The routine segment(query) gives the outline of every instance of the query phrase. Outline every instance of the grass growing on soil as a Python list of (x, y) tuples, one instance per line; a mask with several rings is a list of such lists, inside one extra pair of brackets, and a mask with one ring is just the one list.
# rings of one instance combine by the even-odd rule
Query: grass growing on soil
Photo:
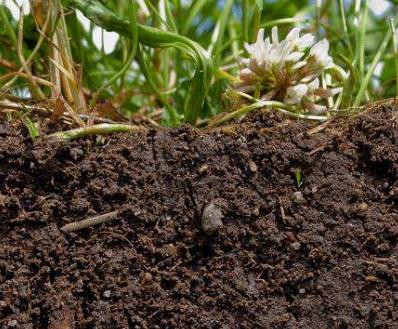
[[(0, 90), (0, 110), (4, 117), (22, 119), (32, 137), (36, 137), (41, 129), (33, 129), (41, 122), (37, 112), (50, 116), (52, 121), (62, 121), (72, 128), (92, 126), (99, 120), (111, 120), (107, 124), (120, 123), (127, 125), (137, 117), (156, 125), (177, 126), (185, 122), (202, 126), (216, 126), (237, 118), (259, 108), (275, 109), (293, 117), (322, 121), (349, 109), (359, 109), (366, 103), (398, 96), (398, 60), (396, 22), (397, 4), (393, 1), (388, 2), (388, 10), (383, 14), (376, 14), (368, 1), (318, 0), (315, 5), (313, 1), (200, 0), (196, 1), (166, 0), (114, 1), (84, 0), (46, 1), (30, 0), (30, 13), (15, 19), (7, 6), (10, 2), (0, 3)], [(330, 44), (330, 55), (349, 75), (338, 95), (326, 100), (327, 112), (324, 116), (303, 112), (296, 107), (284, 103), (282, 99), (263, 99), (258, 92), (241, 95), (236, 90), (239, 83), (240, 60), (248, 55), (243, 44), (254, 42), (260, 29), (265, 29), (265, 35), (271, 35), (271, 27), (279, 26), (281, 39), (294, 27), (300, 27), (304, 32), (316, 35), (318, 41), (326, 37)], [(119, 39), (113, 51), (104, 53), (105, 30), (115, 32)], [(102, 48), (95, 44), (92, 37), (99, 31), (103, 34)], [(321, 86), (325, 87), (330, 77), (328, 73), (321, 73)], [(88, 27), (82, 23), (81, 16), (85, 16), (89, 21)], [(128, 129), (133, 131), (138, 128), (132, 124)]]

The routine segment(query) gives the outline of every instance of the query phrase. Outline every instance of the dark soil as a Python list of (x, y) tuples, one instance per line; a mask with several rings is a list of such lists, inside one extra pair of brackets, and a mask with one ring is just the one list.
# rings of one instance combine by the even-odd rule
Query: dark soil
[[(284, 121), (276, 116), (257, 114), (247, 119), (239, 128), (231, 127), (206, 132), (186, 127), (173, 130), (153, 130), (133, 136), (117, 135), (103, 139), (91, 138), (66, 144), (51, 144), (45, 141), (32, 142), (18, 130), (0, 123), (0, 328), (7, 328), (266, 328), (398, 328), (398, 110), (385, 104), (347, 122), (343, 120), (332, 123), (322, 131), (309, 135), (310, 124), (298, 121)], [(72, 233), (64, 233), (59, 229), (65, 224), (115, 210), (120, 210), (119, 218), (111, 222)], [(201, 222), (202, 212), (211, 202), (212, 207), (223, 212), (222, 225), (211, 234), (203, 232)], [(302, 185), (297, 187), (295, 175), (301, 169)]]

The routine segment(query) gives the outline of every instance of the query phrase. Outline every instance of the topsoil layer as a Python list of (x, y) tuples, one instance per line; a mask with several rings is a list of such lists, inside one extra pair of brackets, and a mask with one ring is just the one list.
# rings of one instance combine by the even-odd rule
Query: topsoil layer
[[(135, 135), (115, 135), (101, 140), (95, 137), (60, 145), (38, 140), (34, 145), (23, 133), (5, 124), (0, 124), (0, 328), (50, 328), (54, 329), (91, 328), (398, 328), (398, 110), (385, 104), (351, 120), (332, 123), (320, 132), (308, 134), (311, 124), (299, 121), (283, 121), (280, 117), (258, 114), (248, 119), (239, 127), (205, 132), (186, 127), (170, 130), (151, 130)], [(119, 209), (120, 216), (112, 222), (71, 233), (64, 233), (59, 229), (65, 224)], [(203, 210), (209, 203), (223, 211), (222, 226), (212, 234), (204, 233), (201, 222)], [(302, 182), (295, 180), (301, 170)]]

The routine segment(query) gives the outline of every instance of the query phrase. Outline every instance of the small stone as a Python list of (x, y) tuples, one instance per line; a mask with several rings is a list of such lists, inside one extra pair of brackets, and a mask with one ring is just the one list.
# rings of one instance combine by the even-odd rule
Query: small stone
[(305, 294), (306, 290), (302, 288), (300, 289), (299, 290), (300, 295), (301, 294)]
[(223, 226), (222, 220), (223, 216), (223, 214), (221, 208), (212, 202), (211, 202), (204, 208), (202, 216), (202, 223), (201, 221), (203, 231), (207, 233), (212, 233), (216, 231), (221, 227)]
[(323, 244), (324, 242), (324, 238), (322, 236), (318, 235), (314, 235), (312, 238), (312, 241), (317, 244)]
[(258, 170), (258, 168), (255, 162), (253, 161), (249, 161), (249, 167), (252, 172), (257, 172)]
[(301, 243), (299, 242), (295, 242), (291, 244), (291, 248), (296, 251), (299, 251), (301, 248)]
[(142, 284), (140, 285), (145, 285), (151, 283), (153, 279), (153, 277), (151, 273), (147, 272), (142, 276), (140, 283)]
[(111, 295), (111, 291), (109, 290), (105, 290), (103, 294), (104, 299), (105, 298), (109, 298)]
[(302, 193), (303, 192), (298, 191), (296, 192), (294, 192), (292, 196), (293, 202), (298, 203), (305, 203), (306, 201)]
[(198, 171), (200, 174), (204, 173), (208, 170), (209, 166), (205, 164), (201, 166), (198, 170)]
[(358, 209), (359, 212), (366, 212), (368, 208), (368, 207), (367, 203), (363, 202), (359, 204), (357, 209)]

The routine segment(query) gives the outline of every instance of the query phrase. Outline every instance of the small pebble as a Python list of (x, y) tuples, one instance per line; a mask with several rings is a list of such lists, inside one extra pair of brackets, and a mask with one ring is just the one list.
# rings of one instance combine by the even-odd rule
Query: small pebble
[(295, 242), (291, 244), (291, 248), (296, 251), (299, 251), (301, 248), (301, 243), (299, 242)]
[(249, 167), (252, 172), (257, 172), (258, 170), (258, 168), (255, 162), (253, 161), (249, 161)]
[(109, 290), (105, 290), (103, 294), (103, 297), (108, 298), (111, 296), (111, 291)]
[(199, 173), (201, 174), (207, 171), (209, 167), (209, 166), (205, 164), (201, 166), (198, 170)]
[(295, 203), (305, 203), (306, 201), (302, 193), (303, 192), (298, 191), (293, 193), (292, 198)]
[(151, 273), (147, 272), (145, 273), (144, 274), (141, 279), (141, 285), (145, 285), (151, 283), (153, 279), (153, 277)]
[(211, 202), (204, 208), (202, 216), (202, 223), (201, 221), (203, 231), (207, 233), (212, 233), (216, 231), (221, 227), (223, 226), (223, 224), (222, 220), (223, 216), (221, 208), (212, 202)]
[(306, 290), (302, 288), (300, 289), (299, 290), (300, 295), (301, 294), (305, 294)]
[(368, 207), (368, 205), (364, 202), (360, 203), (358, 206), (358, 210), (359, 212), (363, 212), (367, 211)]
[(317, 244), (323, 244), (324, 242), (324, 238), (322, 236), (318, 235), (314, 235), (312, 238), (312, 241)]

